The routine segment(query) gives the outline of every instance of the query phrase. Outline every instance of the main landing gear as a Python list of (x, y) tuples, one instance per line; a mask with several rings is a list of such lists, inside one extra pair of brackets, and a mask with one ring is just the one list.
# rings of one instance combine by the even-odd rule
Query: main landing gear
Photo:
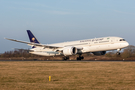
[(68, 60), (70, 58), (68, 57), (63, 57), (63, 60)]
[(77, 60), (81, 60), (85, 58), (82, 56), (81, 57), (81, 53), (78, 58), (77, 56)]
[[(80, 60), (84, 59), (83, 55), (82, 57), (81, 54), (78, 55), (80, 56), (75, 59)], [(69, 57), (63, 57), (63, 60), (69, 60)]]

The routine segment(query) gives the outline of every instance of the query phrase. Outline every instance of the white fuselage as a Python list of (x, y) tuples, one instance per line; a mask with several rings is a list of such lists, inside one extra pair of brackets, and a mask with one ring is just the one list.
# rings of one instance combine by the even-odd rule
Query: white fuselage
[(61, 43), (51, 44), (48, 45), (52, 46), (58, 46), (62, 48), (50, 49), (52, 48), (37, 47), (33, 49), (30, 50), (34, 51), (29, 53), (40, 55), (47, 56), (63, 55), (62, 54), (61, 52), (57, 52), (57, 50), (62, 50), (64, 46), (65, 47), (75, 47), (79, 49), (77, 53), (82, 53), (93, 52), (104, 51), (115, 50), (124, 48), (128, 46), (129, 45), (127, 41), (126, 42), (123, 38), (117, 37), (104, 37), (100, 38), (96, 38), (92, 39), (81, 40), (68, 42)]

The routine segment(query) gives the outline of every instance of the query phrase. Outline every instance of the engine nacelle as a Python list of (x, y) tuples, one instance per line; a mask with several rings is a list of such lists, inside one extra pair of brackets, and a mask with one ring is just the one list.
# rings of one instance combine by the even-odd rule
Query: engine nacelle
[(64, 47), (63, 52), (63, 53), (65, 56), (72, 55), (76, 54), (77, 52), (77, 48), (75, 47)]
[(92, 52), (93, 54), (98, 56), (99, 55), (105, 55), (106, 53), (106, 51), (101, 51), (97, 52)]

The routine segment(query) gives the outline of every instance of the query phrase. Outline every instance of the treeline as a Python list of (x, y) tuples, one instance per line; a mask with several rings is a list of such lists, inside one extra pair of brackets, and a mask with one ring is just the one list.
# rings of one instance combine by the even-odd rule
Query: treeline
[(4, 53), (0, 55), (1, 58), (5, 58), (18, 57), (26, 57), (24, 58), (33, 57), (39, 57), (41, 56), (35, 55), (28, 53), (28, 50), (20, 49), (16, 49), (12, 51), (7, 51)]
[[(20, 49), (16, 49), (12, 51), (6, 51), (5, 53), (1, 54), (0, 53), (0, 58), (14, 58), (12, 57), (17, 58), (21, 57), (26, 58), (47, 58), (49, 57), (38, 56), (40, 55), (35, 55), (28, 53), (28, 50)], [(116, 52), (118, 51), (111, 51), (106, 53), (105, 57), (114, 57), (118, 58), (116, 57), (127, 58), (133, 58), (134, 57), (135, 59), (135, 46), (131, 45), (121, 51), (121, 55), (120, 56), (116, 55)], [(90, 57), (94, 55), (90, 54), (86, 53), (88, 54), (82, 54), (86, 57)], [(77, 55), (73, 56), (70, 57), (77, 57)]]

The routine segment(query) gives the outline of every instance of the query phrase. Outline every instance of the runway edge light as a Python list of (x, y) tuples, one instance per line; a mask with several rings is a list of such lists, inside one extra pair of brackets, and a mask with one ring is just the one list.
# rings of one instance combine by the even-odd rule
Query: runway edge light
[(49, 76), (49, 81), (51, 81), (51, 76)]

